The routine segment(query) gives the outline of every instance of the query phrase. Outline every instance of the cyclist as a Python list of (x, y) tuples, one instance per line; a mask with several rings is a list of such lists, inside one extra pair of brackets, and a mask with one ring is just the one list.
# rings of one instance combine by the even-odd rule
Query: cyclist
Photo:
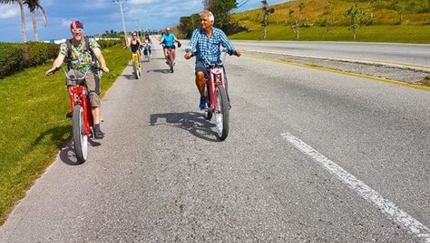
[[(225, 47), (228, 54), (232, 55), (241, 56), (240, 52), (235, 49), (230, 42), (224, 32), (220, 29), (213, 27), (214, 21), (214, 16), (209, 10), (200, 11), (200, 19), (201, 27), (195, 30), (194, 31), (190, 40), (189, 45), (185, 48), (186, 54), (184, 55), (185, 59), (190, 59), (194, 54), (196, 55), (195, 74), (195, 80), (197, 88), (200, 94), (200, 99), (199, 108), (202, 110), (207, 108), (206, 100), (204, 96), (205, 85), (205, 81), (209, 76), (207, 70), (211, 64), (222, 64), (220, 46)], [(225, 82), (226, 90), (228, 92), (227, 77), (225, 74)]]
[(167, 48), (173, 48), (173, 61), (175, 64), (176, 55), (175, 50), (176, 48), (174, 44), (176, 43), (174, 42), (178, 43), (178, 47), (182, 46), (181, 45), (181, 43), (177, 40), (176, 36), (172, 33), (170, 33), (170, 28), (166, 28), (164, 33), (162, 35), (160, 42), (163, 46), (164, 54), (166, 60), (166, 64), (168, 64), (169, 58), (167, 50)]
[[(78, 21), (72, 21), (70, 27), (72, 37), (73, 38), (61, 44), (59, 53), (52, 66), (45, 74), (50, 75), (61, 66), (67, 56), (70, 69), (67, 76), (83, 75), (87, 70), (91, 68), (91, 64), (96, 60), (100, 65), (100, 69), (104, 72), (110, 72), (106, 65), (105, 60), (100, 49), (100, 45), (92, 38), (86, 39), (84, 36), (84, 26), (82, 22)], [(100, 90), (100, 80), (96, 71), (90, 70), (87, 75), (86, 82), (88, 89), (93, 118), (95, 138), (102, 139), (105, 135), (100, 128), (100, 113), (101, 101), (99, 96)], [(72, 102), (73, 97), (72, 96), (71, 88), (77, 84), (70, 80), (66, 80), (66, 84), (68, 88), (69, 96)], [(71, 117), (71, 113), (68, 113), (67, 117)]]
[(148, 49), (146, 50), (148, 50), (146, 54), (145, 52), (144, 55), (149, 55), (147, 56), (152, 57), (152, 55), (151, 46), (152, 42), (148, 33), (146, 33), (144, 37), (144, 42), (145, 44), (143, 45), (147, 45)]
[(130, 41), (125, 48), (130, 48), (132, 53), (137, 53), (138, 57), (138, 62), (140, 63), (142, 60), (140, 51), (142, 48), (143, 47), (140, 41), (137, 37), (137, 32), (133, 32), (132, 35), (132, 37)]

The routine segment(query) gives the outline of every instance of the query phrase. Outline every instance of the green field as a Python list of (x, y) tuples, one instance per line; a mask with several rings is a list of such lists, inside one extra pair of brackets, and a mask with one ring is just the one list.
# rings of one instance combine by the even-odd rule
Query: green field
[(268, 25), (266, 39), (264, 39), (264, 34), (262, 26), (251, 32), (243, 32), (229, 36), (230, 39), (261, 40), (280, 40), (303, 41), (331, 41), (382, 42), (405, 43), (409, 43), (430, 44), (430, 25), (413, 25), (409, 26), (405, 25), (395, 26), (367, 26), (360, 28), (357, 32), (356, 40), (354, 40), (352, 32), (346, 27), (338, 27), (327, 29), (323, 27), (300, 28), (300, 38), (297, 40), (292, 29), (288, 26), (274, 25), (272, 26)]

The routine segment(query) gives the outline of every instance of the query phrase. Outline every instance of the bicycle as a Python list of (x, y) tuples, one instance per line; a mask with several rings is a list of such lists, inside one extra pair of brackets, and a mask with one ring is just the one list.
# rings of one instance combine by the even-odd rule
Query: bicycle
[(204, 115), (207, 120), (211, 120), (212, 116), (215, 115), (215, 122), (217, 135), (220, 140), (223, 141), (226, 139), (229, 133), (229, 120), (230, 102), (228, 96), (225, 75), (224, 62), (226, 54), (225, 50), (222, 51), (225, 53), (223, 59), (222, 64), (216, 64), (210, 65), (207, 69), (209, 77), (206, 79), (205, 92), (205, 96), (208, 107), (205, 111)]
[[(62, 68), (65, 76), (69, 79), (76, 82), (76, 86), (71, 88), (71, 94), (72, 122), (72, 139), (74, 146), (75, 153), (77, 160), (79, 164), (83, 163), (87, 160), (88, 156), (88, 139), (95, 136), (93, 129), (93, 119), (88, 92), (85, 79), (91, 68), (89, 68), (80, 78), (78, 75), (70, 76), (64, 67), (57, 67), (59, 68), (54, 69), (50, 75), (54, 74), (57, 71)], [(93, 67), (94, 72), (95, 71), (95, 67)]]
[(151, 56), (150, 48), (150, 44), (146, 43), (144, 45), (143, 52), (144, 58), (148, 61), (146, 62), (150, 62)]
[(133, 73), (136, 79), (139, 79), (141, 75), (141, 66), (139, 60), (138, 54), (137, 52), (133, 53), (132, 51), (132, 61)]
[(167, 48), (168, 59), (167, 63), (169, 66), (171, 74), (172, 73), (174, 72), (174, 66), (173, 53), (175, 50), (175, 49), (171, 47), (167, 47), (166, 50)]

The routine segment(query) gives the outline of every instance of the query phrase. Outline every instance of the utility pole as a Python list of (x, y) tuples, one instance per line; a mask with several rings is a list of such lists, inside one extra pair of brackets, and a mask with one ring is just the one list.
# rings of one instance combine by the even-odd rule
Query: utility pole
[(140, 33), (138, 25), (139, 19), (133, 19), (132, 21), (134, 24), (137, 31), (135, 32), (137, 32), (137, 36), (140, 41), (140, 36), (142, 36), (138, 33)]
[(128, 41), (126, 29), (124, 18), (123, 7), (123, 2), (127, 0), (113, 0), (114, 3), (119, 5), (120, 7), (120, 13), (122, 24), (124, 35), (125, 41), (127, 45), (128, 43)]

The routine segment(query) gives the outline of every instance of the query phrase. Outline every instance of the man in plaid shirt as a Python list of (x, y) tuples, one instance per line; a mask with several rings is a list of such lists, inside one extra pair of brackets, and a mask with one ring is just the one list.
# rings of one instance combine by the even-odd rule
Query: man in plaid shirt
[[(214, 21), (214, 15), (209, 11), (205, 10), (200, 13), (201, 28), (195, 30), (192, 35), (189, 45), (185, 48), (186, 53), (184, 57), (188, 59), (195, 55), (196, 57), (195, 73), (196, 77), (196, 85), (200, 94), (200, 101), (199, 108), (202, 110), (207, 108), (206, 99), (204, 98), (205, 80), (209, 76), (207, 70), (210, 65), (218, 64), (222, 64), (220, 46), (224, 47), (229, 55), (233, 55), (240, 56), (240, 52), (235, 49), (230, 42), (224, 32), (220, 29), (213, 27)], [(227, 86), (227, 78), (226, 80), (226, 88)]]

